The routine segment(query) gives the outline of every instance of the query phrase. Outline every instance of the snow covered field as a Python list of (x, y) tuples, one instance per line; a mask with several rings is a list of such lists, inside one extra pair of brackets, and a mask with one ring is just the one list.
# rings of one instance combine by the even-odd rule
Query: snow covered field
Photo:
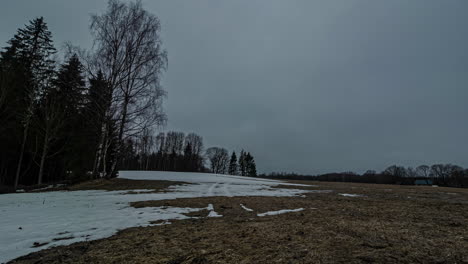
[(210, 209), (210, 216), (217, 217), (223, 217), (215, 212), (211, 203), (204, 208), (149, 207), (141, 208), (130, 207), (129, 202), (217, 196), (294, 196), (313, 191), (307, 190), (271, 188), (280, 185), (300, 185), (285, 183), (280, 181), (234, 176), (194, 173), (158, 172), (137, 172), (123, 171), (118, 174), (120, 178), (143, 180), (158, 180), (181, 181), (191, 183), (184, 185), (177, 185), (169, 187), (170, 192), (160, 193), (148, 193), (152, 190), (133, 190), (132, 195), (125, 191), (69, 191), (34, 193), (21, 193), (0, 195), (0, 264), (31, 252), (38, 251), (52, 246), (65, 245), (80, 241), (93, 240), (108, 237), (123, 229), (138, 226), (148, 226), (153, 221), (164, 220), (168, 224), (171, 220), (188, 218), (184, 213)]

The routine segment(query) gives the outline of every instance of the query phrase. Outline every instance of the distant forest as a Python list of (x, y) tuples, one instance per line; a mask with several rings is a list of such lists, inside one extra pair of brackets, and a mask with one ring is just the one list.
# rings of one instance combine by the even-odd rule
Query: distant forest
[[(195, 133), (190, 133), (186, 135), (182, 132), (177, 132), (171, 131), (166, 133), (159, 133), (156, 137), (149, 134), (144, 134), (139, 137), (129, 139), (125, 142), (124, 153), (119, 168), (123, 170), (149, 170), (168, 171), (191, 172), (210, 172), (214, 173), (257, 177), (255, 160), (251, 154), (242, 150), (238, 159), (235, 151), (230, 154), (225, 148), (213, 147), (204, 150), (203, 138)], [(207, 160), (210, 167), (205, 167)]]
[(454, 187), (468, 188), (468, 170), (456, 165), (448, 164), (435, 164), (431, 166), (422, 165), (415, 168), (410, 167), (406, 168), (402, 166), (392, 165), (381, 172), (377, 172), (373, 170), (369, 170), (362, 174), (358, 174), (353, 172), (329, 173), (320, 175), (304, 175), (293, 173), (278, 173), (262, 174), (258, 177), (277, 179), (292, 180), (313, 180), (320, 181), (343, 182), (386, 184), (415, 185), (432, 185)]
[[(17, 32), (7, 43), (0, 53), (0, 186), (10, 186), (15, 190), (21, 185), (39, 185), (47, 183), (65, 181), (71, 182), (91, 179), (116, 177), (118, 170), (159, 170), (225, 173), (256, 176), (255, 161), (250, 153), (242, 151), (238, 159), (234, 152), (230, 157), (226, 149), (215, 147), (204, 150), (202, 137), (192, 133), (187, 135), (180, 132), (161, 133), (154, 137), (155, 131), (166, 123), (167, 119), (162, 107), (162, 102), (166, 95), (160, 84), (160, 79), (168, 64), (167, 53), (163, 47), (160, 35), (161, 26), (158, 18), (144, 9), (140, 1), (132, 2), (109, 0), (107, 9), (104, 13), (91, 16), (90, 32), (94, 42), (92, 48), (88, 50), (68, 44), (60, 57), (53, 43), (52, 35), (44, 18), (40, 17), (31, 21)], [(206, 169), (206, 160), (211, 165)]]

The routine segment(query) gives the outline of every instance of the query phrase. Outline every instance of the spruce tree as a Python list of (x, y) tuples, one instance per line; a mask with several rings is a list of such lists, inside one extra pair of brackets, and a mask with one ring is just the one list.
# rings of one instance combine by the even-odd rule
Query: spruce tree
[(16, 116), (17, 122), (21, 128), (22, 137), (14, 183), (14, 189), (18, 185), (30, 128), (33, 117), (39, 102), (47, 92), (51, 76), (54, 72), (54, 62), (51, 58), (56, 52), (52, 42), (52, 35), (42, 17), (31, 21), (24, 29), (19, 29), (17, 33), (8, 43), (9, 45), (2, 54), (2, 64), (14, 69), (19, 72), (11, 76), (19, 77), (23, 80), (16, 80), (18, 107)]
[(192, 147), (190, 143), (187, 143), (184, 150), (183, 164), (182, 164), (184, 172), (185, 171), (192, 171), (194, 170), (193, 165), (193, 161), (192, 163), (193, 158)]
[(228, 173), (231, 175), (237, 175), (238, 173), (238, 167), (236, 154), (233, 150), (231, 157), (229, 165)]
[(246, 176), (246, 169), (245, 156), (246, 158), (245, 153), (243, 149), (240, 154), (238, 164), (239, 162), (239, 174), (242, 176)]
[(247, 175), (251, 177), (256, 177), (257, 175), (257, 173), (255, 161), (253, 157), (249, 152), (247, 155), (247, 161), (248, 159), (247, 166)]
[(63, 116), (66, 122), (62, 135), (62, 140), (61, 144), (63, 147), (62, 162), (63, 170), (74, 172), (70, 176), (75, 180), (83, 179), (86, 175), (86, 171), (91, 170), (90, 165), (93, 151), (90, 133), (90, 124), (89, 119), (86, 115), (86, 109), (85, 104), (87, 100), (87, 91), (83, 74), (84, 68), (76, 54), (74, 54), (63, 64), (59, 68), (54, 84), (55, 89), (54, 93), (58, 99)]
[(54, 82), (59, 98), (63, 105), (66, 114), (68, 118), (72, 118), (76, 116), (83, 108), (86, 98), (86, 90), (85, 83), (83, 75), (83, 66), (80, 61), (77, 55), (75, 53), (66, 63), (61, 66), (58, 72), (56, 80)]
[(245, 155), (244, 164), (245, 162), (245, 176), (250, 176), (250, 171), (252, 159), (252, 157), (248, 151)]

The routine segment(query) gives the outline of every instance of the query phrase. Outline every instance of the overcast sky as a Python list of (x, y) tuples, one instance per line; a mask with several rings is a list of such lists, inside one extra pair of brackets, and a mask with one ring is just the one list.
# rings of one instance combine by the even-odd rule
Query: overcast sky
[[(468, 167), (468, 1), (464, 0), (290, 0), (255, 0), (165, 1), (145, 0), (143, 5), (161, 19), (164, 44), (169, 54), (169, 68), (162, 80), (168, 95), (165, 106), (169, 121), (166, 129), (202, 134), (207, 146), (222, 146), (232, 150), (246, 149), (255, 156), (259, 172), (292, 171), (311, 174), (335, 171), (363, 171), (367, 169), (381, 170), (392, 164), (415, 166), (425, 163), (453, 163)], [(107, 3), (103, 0), (16, 0), (2, 2), (0, 13), (0, 42), (3, 47), (18, 29), (34, 17), (44, 16), (58, 48), (66, 41), (85, 47), (90, 46), (89, 14), (103, 11)]]

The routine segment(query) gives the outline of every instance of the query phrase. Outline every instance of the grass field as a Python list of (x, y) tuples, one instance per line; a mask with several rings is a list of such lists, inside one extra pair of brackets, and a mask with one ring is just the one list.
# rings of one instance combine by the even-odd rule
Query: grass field
[[(468, 190), (451, 188), (340, 183), (298, 181), (294, 183), (317, 185), (315, 187), (277, 186), (283, 188), (301, 188), (324, 191), (309, 193), (301, 197), (209, 197), (154, 201), (135, 202), (130, 205), (137, 208), (169, 206), (203, 208), (209, 203), (213, 204), (215, 211), (224, 217), (207, 218), (208, 210), (190, 213), (193, 219), (173, 221), (167, 225), (126, 229), (111, 237), (99, 240), (76, 243), (44, 250), (16, 259), (14, 263), (227, 263), (468, 263)], [(101, 189), (111, 190), (152, 189), (161, 191), (168, 186), (167, 182), (114, 179), (110, 181), (94, 181), (70, 188), (74, 190)], [(304, 208), (299, 212), (261, 217), (257, 214), (275, 210)], [(252, 210), (242, 209), (241, 204)]]

